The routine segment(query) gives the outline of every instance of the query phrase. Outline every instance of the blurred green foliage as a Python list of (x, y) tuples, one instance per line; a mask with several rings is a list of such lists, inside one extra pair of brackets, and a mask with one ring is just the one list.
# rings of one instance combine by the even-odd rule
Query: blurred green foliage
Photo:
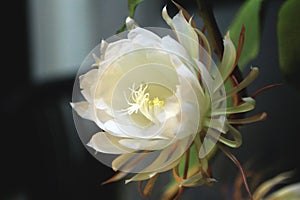
[(243, 25), (245, 28), (245, 37), (244, 44), (241, 55), (239, 61), (239, 65), (240, 69), (244, 69), (250, 61), (258, 55), (259, 51), (261, 35), (261, 29), (260, 31), (261, 23), (261, 15), (260, 13), (262, 5), (263, 0), (247, 0), (240, 8), (233, 21), (229, 28), (231, 38), (236, 47), (237, 48), (241, 30)]
[(278, 39), (279, 57), (280, 67), (288, 83), (294, 86), (299, 90), (300, 88), (300, 21), (299, 23), (300, 15), (300, 0), (287, 0), (282, 6), (279, 12), (278, 17), (278, 27), (277, 25)]

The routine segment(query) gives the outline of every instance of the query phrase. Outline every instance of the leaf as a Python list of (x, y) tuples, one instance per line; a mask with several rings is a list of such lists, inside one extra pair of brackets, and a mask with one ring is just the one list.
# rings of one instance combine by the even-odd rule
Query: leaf
[(300, 25), (299, 21), (300, 17), (300, 0), (287, 0), (282, 6), (279, 11), (278, 20), (278, 27), (277, 25), (278, 37), (279, 61), (281, 70), (285, 76), (287, 81), (294, 86), (300, 90), (300, 29)]
[(243, 26), (244, 24), (245, 30), (245, 37), (244, 44), (239, 60), (239, 66), (242, 70), (248, 63), (250, 61), (255, 58), (258, 54), (259, 50), (261, 35), (260, 25), (261, 23), (261, 17), (260, 13), (261, 13), (262, 4), (263, 0), (247, 0), (240, 8), (232, 23), (229, 28), (231, 38), (237, 49), (240, 35)]
[(136, 8), (138, 5), (139, 4), (145, 0), (128, 0), (128, 5), (129, 17), (133, 18), (135, 13)]

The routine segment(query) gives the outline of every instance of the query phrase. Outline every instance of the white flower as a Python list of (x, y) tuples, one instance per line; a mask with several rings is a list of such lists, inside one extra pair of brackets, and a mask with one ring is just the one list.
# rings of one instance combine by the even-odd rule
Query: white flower
[[(199, 46), (199, 40), (202, 39), (206, 45), (208, 42), (203, 33), (196, 29), (186, 20), (181, 11), (171, 19), (164, 7), (162, 16), (172, 29), (149, 29), (138, 27), (132, 19), (127, 18), (128, 31), (102, 41), (99, 47), (95, 48), (84, 62), (81, 68), (86, 71), (79, 73), (80, 94), (85, 98), (81, 101), (79, 95), (74, 87), (72, 107), (80, 117), (93, 121), (100, 130), (89, 138), (87, 145), (97, 152), (104, 153), (113, 157), (97, 157), (105, 164), (125, 174), (130, 173), (138, 173), (126, 182), (137, 181), (151, 178), (160, 173), (177, 167), (187, 149), (194, 145), (198, 152), (200, 162), (206, 162), (208, 153), (214, 148), (216, 143), (220, 142), (231, 147), (238, 147), (241, 143), (240, 133), (229, 123), (245, 123), (237, 119), (227, 120), (227, 114), (246, 112), (253, 109), (255, 101), (251, 98), (243, 98), (244, 102), (237, 106), (227, 108), (226, 100), (234, 95), (249, 84), (256, 77), (258, 70), (254, 68), (249, 76), (243, 82), (226, 93), (223, 85), (233, 71), (236, 53), (228, 32), (224, 39), (224, 55), (218, 71), (212, 59), (210, 53), (210, 48), (207, 44), (208, 53), (203, 47)], [(184, 186), (199, 185), (208, 169), (207, 164), (202, 164), (197, 168), (195, 176), (191, 176), (189, 180), (183, 180), (180, 184)], [(77, 122), (77, 128), (80, 135), (88, 135), (90, 130), (82, 128)], [(234, 140), (225, 139), (226, 132), (231, 132)], [(120, 175), (112, 180), (118, 180), (124, 176)]]

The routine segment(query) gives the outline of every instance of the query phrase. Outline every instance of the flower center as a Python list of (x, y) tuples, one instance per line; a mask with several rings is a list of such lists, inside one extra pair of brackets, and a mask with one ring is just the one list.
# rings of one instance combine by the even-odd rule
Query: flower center
[[(169, 96), (170, 91), (169, 91), (165, 88), (162, 86), (158, 86), (154, 84), (149, 85), (144, 83), (143, 82), (136, 90), (134, 85), (129, 89), (131, 92), (130, 98), (127, 102), (129, 106), (126, 110), (127, 114), (131, 116), (134, 121), (138, 124), (142, 126), (146, 126), (151, 122), (157, 124), (161, 123), (160, 122), (160, 114), (162, 114), (164, 110), (165, 105), (165, 101), (157, 96), (152, 97), (150, 96), (157, 95), (164, 97)], [(149, 94), (151, 93), (152, 95)]]

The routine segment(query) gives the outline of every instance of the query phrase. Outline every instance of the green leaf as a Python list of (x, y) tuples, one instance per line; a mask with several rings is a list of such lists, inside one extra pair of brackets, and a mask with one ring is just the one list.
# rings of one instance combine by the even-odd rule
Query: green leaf
[(128, 0), (128, 5), (129, 17), (133, 18), (135, 13), (136, 8), (138, 5), (139, 4), (145, 0)]
[(278, 37), (279, 59), (280, 67), (288, 82), (300, 90), (300, 25), (299, 21), (300, 17), (300, 0), (287, 0), (280, 9), (278, 17), (278, 27), (277, 25)]
[(263, 0), (247, 0), (240, 8), (232, 23), (229, 28), (231, 38), (237, 49), (241, 30), (244, 24), (245, 30), (245, 35), (244, 44), (238, 64), (239, 64), (240, 69), (243, 69), (250, 61), (256, 57), (259, 51), (260, 42), (261, 36), (260, 23), (261, 25), (261, 17), (260, 13), (261, 13), (262, 4)]

